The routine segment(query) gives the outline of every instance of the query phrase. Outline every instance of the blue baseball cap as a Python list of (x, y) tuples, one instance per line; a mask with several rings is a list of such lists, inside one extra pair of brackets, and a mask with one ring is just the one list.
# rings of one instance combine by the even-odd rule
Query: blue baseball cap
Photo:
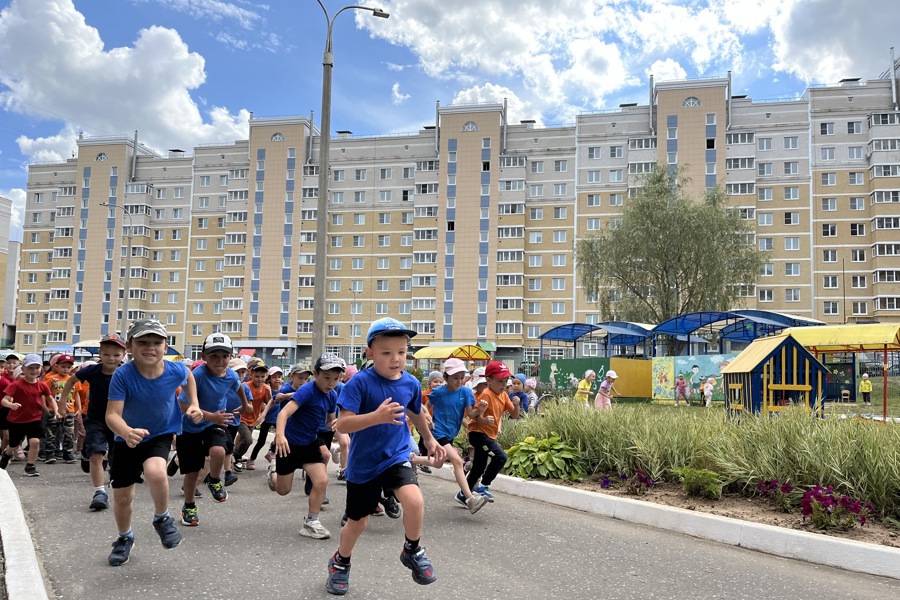
[(417, 332), (406, 328), (403, 324), (394, 318), (386, 317), (373, 322), (368, 331), (367, 336), (367, 346), (371, 346), (372, 339), (381, 335), (392, 333), (400, 333), (411, 337), (415, 336)]

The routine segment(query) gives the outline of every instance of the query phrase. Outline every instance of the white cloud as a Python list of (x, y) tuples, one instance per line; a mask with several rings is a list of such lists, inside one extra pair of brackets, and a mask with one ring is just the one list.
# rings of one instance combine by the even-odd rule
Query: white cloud
[[(153, 2), (175, 11), (187, 14), (196, 19), (216, 22), (229, 21), (234, 22), (244, 29), (252, 29), (265, 20), (259, 12), (243, 8), (232, 2), (227, 2), (220, 0), (132, 0), (136, 2)], [(268, 5), (257, 5), (262, 9), (268, 9)]]
[(392, 86), (391, 90), (392, 100), (393, 105), (400, 105), (411, 97), (409, 94), (400, 94), (400, 82), (395, 82)]
[(668, 59), (655, 61), (644, 73), (648, 76), (653, 75), (656, 82), (665, 81), (682, 80), (688, 75), (679, 62), (669, 58)]
[(523, 119), (534, 119), (539, 125), (543, 124), (539, 113), (530, 102), (523, 100), (510, 88), (495, 84), (488, 83), (481, 86), (472, 87), (458, 92), (452, 101), (451, 105), (464, 104), (493, 103), (502, 104), (505, 98), (507, 102), (509, 123), (516, 123)]
[(386, 65), (389, 71), (400, 72), (404, 71), (405, 67), (406, 66), (402, 65), (390, 62), (387, 62)]
[[(17, 140), (23, 153), (32, 160), (41, 160), (45, 157), (68, 157), (75, 144), (77, 130), (83, 130), (89, 135), (130, 134), (135, 128), (139, 130), (143, 142), (152, 147), (193, 147), (198, 144), (246, 138), (248, 134), (249, 112), (244, 110), (234, 113), (223, 107), (212, 107), (204, 116), (190, 94), (201, 86), (206, 78), (204, 58), (189, 49), (176, 31), (158, 26), (141, 30), (132, 47), (106, 48), (96, 29), (87, 25), (70, 0), (14, 0), (0, 14), (0, 84), (6, 88), (0, 95), (0, 104), (11, 110), (42, 119), (61, 120), (64, 124), (57, 135), (38, 139), (22, 136)], [(78, 115), (72, 119), (63, 115)]]
[(26, 191), (19, 188), (13, 188), (8, 190), (4, 190), (0, 189), (0, 195), (7, 198), (12, 201), (12, 210), (10, 230), (9, 234), (11, 240), (18, 241), (22, 241), (22, 231), (24, 220), (25, 209)]

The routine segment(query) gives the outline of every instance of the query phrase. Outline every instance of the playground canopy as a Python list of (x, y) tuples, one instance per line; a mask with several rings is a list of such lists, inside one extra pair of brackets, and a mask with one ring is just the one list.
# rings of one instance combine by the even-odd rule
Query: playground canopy
[(466, 361), (491, 361), (492, 359), (488, 352), (476, 345), (443, 345), (439, 346), (427, 346), (420, 349), (414, 353), (413, 358), (417, 360), (425, 359), (440, 360), (445, 360), (448, 358), (457, 358)]
[(582, 323), (570, 323), (552, 328), (539, 336), (541, 343), (540, 353), (543, 357), (543, 346), (545, 342), (556, 342), (573, 344), (582, 337), (588, 336), (604, 341), (607, 348), (614, 346), (636, 346), (644, 344), (647, 339), (651, 337), (653, 325), (620, 321), (610, 321), (594, 325)]
[(767, 336), (787, 328), (826, 325), (821, 321), (778, 312), (752, 309), (726, 311), (701, 311), (678, 315), (656, 326), (653, 330), (653, 335), (657, 336), (661, 334), (675, 337), (690, 334), (702, 328), (717, 333), (721, 339), (738, 342), (749, 342), (759, 337)]
[(811, 328), (790, 328), (783, 331), (782, 335), (791, 335), (810, 351), (821, 353), (852, 352), (900, 351), (900, 325), (895, 324), (873, 324), (839, 325)]

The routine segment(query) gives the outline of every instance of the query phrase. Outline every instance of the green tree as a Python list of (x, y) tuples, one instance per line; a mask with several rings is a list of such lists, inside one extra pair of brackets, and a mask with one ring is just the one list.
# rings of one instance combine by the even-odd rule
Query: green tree
[(681, 170), (670, 176), (665, 166), (657, 165), (654, 170), (643, 177), (635, 197), (626, 200), (618, 226), (606, 228), (597, 234), (576, 241), (576, 262), (580, 281), (585, 293), (596, 298), (604, 318), (649, 323), (659, 323), (679, 314), (706, 310), (728, 310), (737, 306), (741, 286), (754, 286), (767, 255), (758, 251), (753, 236), (754, 229), (734, 210), (727, 210), (727, 197), (719, 187), (707, 190), (703, 198), (697, 201), (684, 192), (687, 181)]

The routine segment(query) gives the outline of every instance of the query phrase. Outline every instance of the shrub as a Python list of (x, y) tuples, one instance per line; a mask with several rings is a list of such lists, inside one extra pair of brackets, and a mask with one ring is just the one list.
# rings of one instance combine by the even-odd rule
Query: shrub
[(625, 489), (626, 493), (634, 495), (646, 495), (650, 488), (654, 486), (654, 480), (645, 474), (641, 469), (637, 469), (633, 475), (629, 477), (627, 473), (623, 473), (619, 476), (625, 483)]
[(702, 469), (696, 469), (688, 467), (677, 468), (673, 471), (681, 480), (684, 491), (690, 496), (696, 496), (716, 500), (721, 498), (722, 494), (723, 483), (720, 476), (713, 471)]
[(772, 504), (784, 512), (791, 512), (799, 503), (798, 491), (788, 482), (781, 483), (776, 479), (768, 481), (762, 481), (756, 484), (756, 490), (761, 497), (769, 499)]
[(584, 478), (585, 472), (581, 464), (582, 459), (581, 454), (576, 448), (562, 442), (559, 436), (552, 431), (550, 437), (538, 439), (530, 435), (507, 450), (509, 458), (504, 468), (506, 472), (522, 478), (538, 478), (545, 479), (552, 478), (573, 481), (579, 481)]
[(855, 526), (858, 519), (860, 525), (864, 525), (875, 508), (870, 504), (863, 505), (862, 502), (845, 495), (836, 496), (832, 487), (815, 486), (804, 494), (801, 504), (804, 520), (808, 517), (814, 526), (820, 529), (828, 529), (847, 530)]

